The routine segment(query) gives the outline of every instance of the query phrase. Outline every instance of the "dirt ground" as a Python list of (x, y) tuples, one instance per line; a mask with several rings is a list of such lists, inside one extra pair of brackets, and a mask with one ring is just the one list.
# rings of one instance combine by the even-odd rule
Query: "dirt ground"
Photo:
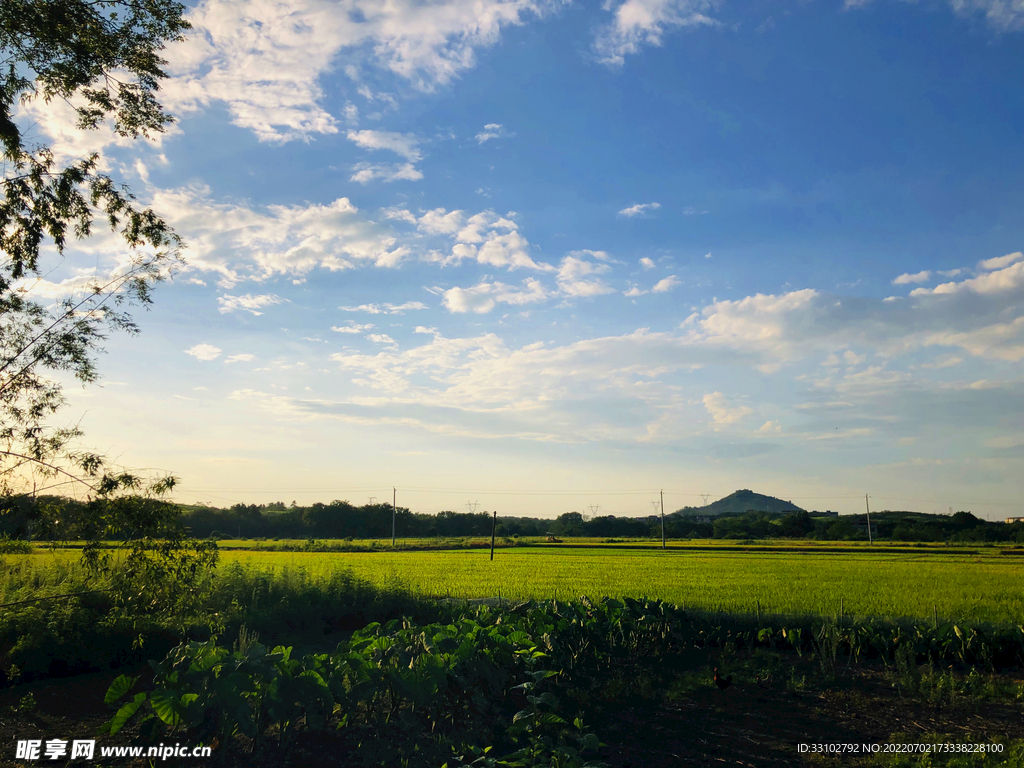
[[(925, 734), (946, 734), (952, 741), (975, 742), (981, 737), (1024, 739), (1024, 713), (1018, 705), (976, 702), (952, 709), (933, 708), (901, 698), (880, 670), (860, 669), (822, 690), (789, 691), (781, 684), (737, 680), (722, 691), (711, 682), (711, 671), (691, 673), (686, 689), (659, 703), (641, 702), (609, 706), (586, 721), (606, 745), (597, 758), (612, 768), (654, 768), (744, 766), (751, 768), (807, 768), (812, 765), (856, 765), (852, 758), (825, 760), (797, 752), (798, 743), (886, 743), (896, 733), (907, 733), (910, 741)], [(112, 713), (102, 698), (110, 682), (121, 672), (146, 675), (147, 666), (129, 670), (98, 672), (64, 679), (41, 681), (0, 691), (0, 766), (61, 765), (61, 761), (42, 760), (30, 763), (14, 759), (17, 739), (93, 738)], [(352, 765), (352, 756), (344, 754), (340, 740), (327, 733), (302, 740), (286, 764), (296, 768)], [(272, 756), (256, 761), (241, 753), (226, 761), (230, 766), (285, 766), (285, 760)], [(156, 765), (224, 765), (217, 756), (209, 760), (167, 760)], [(130, 744), (130, 732), (114, 737), (101, 737), (97, 744)], [(150, 763), (121, 757), (105, 765), (130, 768)], [(30, 693), (37, 704), (30, 712), (21, 704)], [(75, 765), (102, 765), (99, 760)]]
[[(861, 672), (853, 679), (824, 691), (787, 692), (783, 687), (738, 682), (721, 691), (712, 685), (676, 698), (658, 707), (626, 708), (608, 714), (591, 724), (608, 746), (601, 757), (612, 768), (658, 768), (674, 766), (748, 766), (758, 768), (798, 767), (823, 764), (818, 758), (798, 752), (798, 744), (856, 743), (888, 743), (894, 734), (905, 733), (911, 743), (926, 734), (947, 734), (952, 741), (976, 743), (979, 737), (1024, 739), (1024, 712), (1006, 704), (980, 703), (969, 708), (944, 711), (901, 699), (877, 672)], [(836, 765), (850, 764), (850, 757), (834, 760)]]

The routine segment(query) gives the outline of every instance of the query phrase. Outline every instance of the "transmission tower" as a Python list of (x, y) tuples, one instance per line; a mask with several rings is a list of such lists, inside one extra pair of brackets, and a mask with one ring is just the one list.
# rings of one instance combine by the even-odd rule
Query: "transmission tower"
[(590, 512), (592, 517), (600, 510), (600, 504), (596, 504), (598, 505), (589, 505)]
[(700, 494), (702, 498), (704, 503), (705, 504), (702, 505), (707, 506), (708, 501), (707, 501), (711, 494)]
[(471, 513), (475, 513), (479, 504), (478, 500), (473, 502), (467, 502), (467, 507)]
[(372, 497), (368, 497), (369, 501), (369, 505), (371, 505), (372, 506), (375, 502), (376, 497), (374, 496), (370, 496)]

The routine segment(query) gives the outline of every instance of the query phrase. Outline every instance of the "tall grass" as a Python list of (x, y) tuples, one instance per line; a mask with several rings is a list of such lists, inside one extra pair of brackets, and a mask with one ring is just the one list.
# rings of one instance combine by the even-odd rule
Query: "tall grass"
[(110, 588), (117, 571), (107, 575), (91, 573), (76, 559), (38, 555), (0, 563), (0, 685), (51, 676), (58, 677), (103, 668), (113, 668), (163, 655), (184, 639), (205, 639), (218, 633), (230, 641), (244, 625), (268, 641), (337, 642), (336, 633), (356, 629), (370, 622), (405, 616), (429, 619), (437, 606), (411, 595), (406, 585), (394, 578), (376, 586), (343, 568), (320, 574), (303, 567), (286, 567), (273, 572), (236, 563), (223, 566), (207, 577), (204, 610), (183, 627), (180, 617), (126, 611)]

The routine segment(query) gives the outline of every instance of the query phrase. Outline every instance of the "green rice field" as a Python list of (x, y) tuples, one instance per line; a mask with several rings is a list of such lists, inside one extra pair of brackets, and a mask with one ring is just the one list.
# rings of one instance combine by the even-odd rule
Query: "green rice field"
[(1024, 622), (1024, 558), (995, 550), (959, 553), (944, 551), (890, 551), (862, 548), (810, 551), (805, 547), (782, 547), (767, 552), (677, 547), (662, 552), (657, 548), (618, 549), (609, 546), (551, 548), (539, 546), (499, 549), (492, 563), (486, 550), (314, 553), (294, 552), (224, 551), (223, 564), (236, 562), (259, 569), (303, 568), (317, 575), (342, 567), (378, 585), (403, 586), (422, 596), (469, 598), (501, 596), (508, 599), (625, 596), (657, 598), (700, 609), (773, 613), (839, 613), (893, 617), (940, 618), (957, 621)]
[[(955, 621), (1024, 624), (1024, 550), (988, 547), (954, 548), (939, 546), (869, 546), (845, 543), (801, 542), (672, 542), (664, 552), (656, 542), (572, 542), (565, 546), (518, 546), (498, 549), (492, 563), (485, 548), (390, 550), (390, 542), (346, 542), (358, 550), (343, 552), (272, 551), (274, 544), (304, 544), (300, 542), (222, 541), (221, 563), (268, 571), (302, 569), (316, 579), (340, 568), (379, 586), (401, 588), (428, 597), (528, 599), (621, 596), (656, 598), (685, 606), (707, 610), (793, 614), (844, 614), (858, 616), (938, 618)], [(74, 549), (7, 556), (8, 563), (29, 558), (34, 566), (76, 558)]]

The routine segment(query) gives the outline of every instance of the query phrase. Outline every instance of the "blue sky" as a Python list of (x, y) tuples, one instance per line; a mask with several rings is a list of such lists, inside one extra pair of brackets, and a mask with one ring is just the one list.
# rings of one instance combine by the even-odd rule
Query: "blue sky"
[[(209, 0), (189, 8), (194, 32), (171, 48), (163, 100), (180, 121), (158, 143), (127, 145), (105, 131), (82, 134), (63, 104), (26, 106), (39, 137), (68, 158), (93, 149), (187, 240), (186, 264), (140, 317), (142, 336), (110, 338), (101, 386), (69, 387), (68, 419), (80, 420), (89, 442), (130, 466), (169, 470), (182, 478), (179, 500), (213, 502), (384, 498), (397, 485), (401, 502), (417, 511), (464, 509), (469, 500), (506, 514), (550, 516), (571, 510), (644, 515), (661, 487), (671, 510), (747, 486), (812, 508), (859, 512), (869, 492), (874, 509), (967, 510), (992, 518), (1020, 513), (1024, 487), (1024, 67), (1021, 2), (726, 3), (649, 0), (587, 4), (527, 0), (418, 3)], [(77, 246), (60, 269), (30, 287), (41, 297), (62, 296), (117, 267), (118, 243), (100, 236)]]

